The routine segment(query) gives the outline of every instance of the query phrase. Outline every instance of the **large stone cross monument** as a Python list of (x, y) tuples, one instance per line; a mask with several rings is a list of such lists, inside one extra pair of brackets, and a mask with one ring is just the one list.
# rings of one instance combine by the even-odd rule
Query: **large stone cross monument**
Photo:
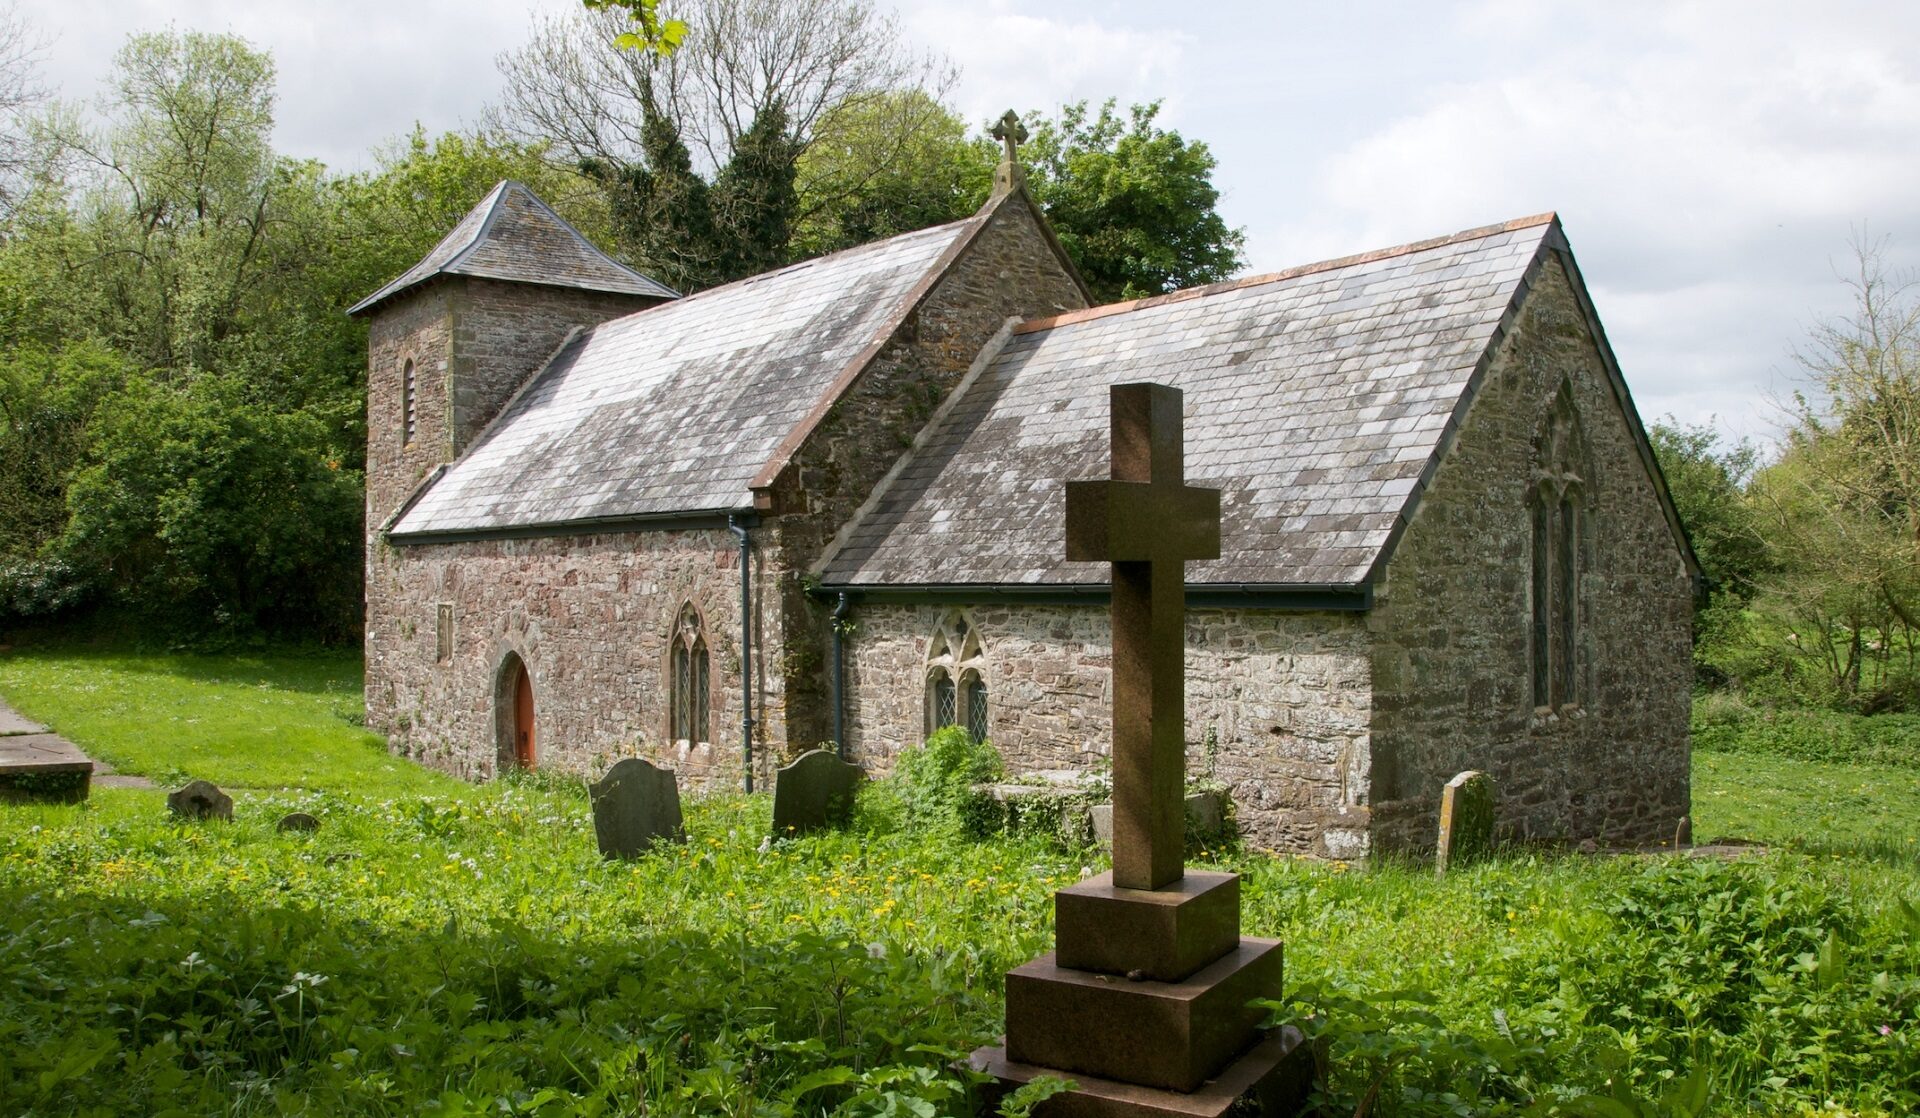
[(1007, 973), (1006, 1045), (975, 1051), (972, 1062), (1006, 1088), (1045, 1074), (1074, 1079), (1077, 1088), (1047, 1100), (1036, 1113), (1060, 1118), (1222, 1114), (1243, 1098), (1256, 1114), (1293, 1114), (1311, 1083), (1311, 1058), (1296, 1029), (1261, 1034), (1262, 1013), (1250, 1001), (1281, 996), (1281, 943), (1239, 935), (1239, 877), (1232, 873), (1184, 872), (1184, 562), (1220, 555), (1220, 492), (1183, 483), (1182, 394), (1156, 383), (1111, 387), (1111, 480), (1067, 483), (1066, 558), (1112, 563), (1114, 869), (1056, 893), (1056, 950)]

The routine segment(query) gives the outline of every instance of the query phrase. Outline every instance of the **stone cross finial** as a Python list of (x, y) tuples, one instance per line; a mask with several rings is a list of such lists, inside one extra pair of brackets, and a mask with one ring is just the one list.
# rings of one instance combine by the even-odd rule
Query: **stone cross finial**
[(1166, 385), (1140, 383), (1111, 386), (1111, 480), (1066, 483), (1066, 547), (1068, 560), (1112, 562), (1113, 730), (1113, 885), (1124, 889), (1160, 889), (1184, 875), (1184, 562), (1218, 558), (1220, 549), (1220, 491), (1188, 486), (1183, 481), (1182, 393)]
[(1009, 108), (990, 130), (989, 135), (1001, 141), (1003, 146), (1003, 158), (995, 173), (994, 188), (995, 193), (1005, 193), (1024, 180), (1024, 171), (1017, 158), (1017, 146), (1029, 139), (1029, 133), (1017, 113)]

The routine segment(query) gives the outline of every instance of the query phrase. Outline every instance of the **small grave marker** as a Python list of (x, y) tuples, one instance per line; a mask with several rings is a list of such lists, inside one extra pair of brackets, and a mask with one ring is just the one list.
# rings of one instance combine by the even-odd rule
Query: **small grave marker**
[(320, 822), (315, 816), (304, 812), (293, 812), (284, 816), (277, 822), (276, 829), (280, 832), (293, 832), (310, 833), (318, 831), (320, 827)]
[(1497, 788), (1494, 779), (1484, 773), (1470, 770), (1457, 775), (1443, 787), (1436, 855), (1436, 872), (1442, 876), (1455, 864), (1464, 864), (1484, 856), (1492, 850)]
[(855, 796), (864, 774), (860, 767), (842, 760), (832, 751), (815, 748), (776, 772), (772, 832), (777, 839), (826, 827), (841, 827), (849, 821)]
[(658, 841), (684, 842), (684, 827), (674, 771), (658, 768), (642, 758), (626, 758), (611, 767), (601, 781), (589, 786), (596, 836), (601, 853), (608, 858), (627, 858), (642, 855)]
[(167, 796), (168, 808), (176, 817), (191, 820), (217, 819), (231, 821), (233, 817), (233, 799), (215, 785), (205, 780), (195, 780)]

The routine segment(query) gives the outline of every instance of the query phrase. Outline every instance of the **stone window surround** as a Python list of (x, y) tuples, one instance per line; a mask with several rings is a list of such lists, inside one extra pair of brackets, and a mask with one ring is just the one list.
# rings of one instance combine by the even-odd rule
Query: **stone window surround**
[[(942, 615), (928, 644), (924, 681), (924, 727), (928, 736), (947, 725), (959, 725), (975, 731), (974, 707), (976, 696), (991, 694), (985, 650), (976, 625), (963, 610), (951, 610)], [(951, 696), (950, 721), (941, 722), (943, 682)], [(981, 712), (979, 729), (984, 730), (990, 723), (990, 709)]]
[[(1594, 537), (1586, 478), (1592, 474), (1583, 427), (1572, 399), (1572, 385), (1564, 380), (1547, 406), (1534, 441), (1532, 481), (1527, 492), (1530, 558), (1528, 648), (1531, 711), (1528, 724), (1539, 730), (1585, 716), (1585, 660), (1580, 654), (1585, 618), (1581, 582), (1589, 566), (1586, 553)], [(1539, 549), (1543, 541), (1548, 549), (1542, 563)], [(1543, 595), (1551, 605), (1542, 612)]]
[(410, 353), (401, 355), (401, 407), (400, 426), (402, 447), (410, 446), (416, 438), (418, 425), (417, 362)]
[[(683, 600), (674, 612), (667, 636), (663, 667), (665, 706), (663, 713), (663, 741), (691, 746), (712, 745), (712, 647), (704, 611), (694, 599), (690, 597)], [(704, 679), (705, 693), (688, 696), (698, 704), (688, 707), (688, 719), (695, 730), (704, 725), (707, 730), (706, 740), (681, 734), (677, 718), (681, 696), (679, 658), (684, 654), (691, 660), (696, 653), (705, 661), (706, 671), (695, 673), (695, 678)]]

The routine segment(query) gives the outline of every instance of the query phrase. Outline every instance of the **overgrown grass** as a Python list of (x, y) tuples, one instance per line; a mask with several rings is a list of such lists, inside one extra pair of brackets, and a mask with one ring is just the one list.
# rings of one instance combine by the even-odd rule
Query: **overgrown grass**
[(1859, 715), (1822, 709), (1780, 708), (1750, 704), (1730, 693), (1707, 693), (1697, 698), (1693, 708), (1692, 735), (1695, 750), (1709, 753), (1762, 755), (1805, 761), (1898, 767), (1920, 771), (1920, 715), (1902, 714)]
[(214, 655), (41, 648), (0, 656), (0, 694), (15, 708), (79, 743), (90, 755), (119, 769), (173, 786), (197, 777), (227, 787), (357, 790), (366, 794), (450, 794), (464, 784), (387, 754), (381, 739), (361, 728), (362, 661), (357, 651), (306, 650)]
[[(631, 863), (604, 863), (595, 852), (584, 798), (563, 786), (433, 782), (427, 795), (375, 770), (356, 791), (358, 735), (333, 733), (311, 747), (350, 755), (310, 761), (339, 782), (321, 791), (239, 791), (233, 825), (170, 823), (156, 792), (102, 790), (87, 807), (0, 807), (0, 1113), (709, 1115), (962, 1113), (967, 1083), (951, 1061), (1000, 1031), (1002, 972), (1047, 948), (1051, 890), (1101, 865), (1097, 858), (1023, 841), (980, 841), (883, 825), (761, 847), (770, 819), (765, 796), (690, 802), (688, 842)], [(1585, 1097), (1617, 1090), (1644, 1102), (1698, 1082), (1716, 1114), (1909, 1114), (1920, 1105), (1920, 870), (1912, 858), (1781, 852), (1745, 861), (1514, 856), (1437, 879), (1423, 866), (1348, 866), (1240, 855), (1247, 931), (1287, 940), (1287, 1015), (1324, 1039), (1333, 1058), (1328, 1101), (1334, 1112), (1424, 1115), (1610, 1113)], [(300, 808), (324, 821), (316, 835), (277, 834), (272, 820)], [(280, 691), (324, 723), (333, 691)], [(1732, 787), (1728, 772), (1706, 765), (1695, 795)], [(1750, 782), (1797, 778), (1766, 761)]]

